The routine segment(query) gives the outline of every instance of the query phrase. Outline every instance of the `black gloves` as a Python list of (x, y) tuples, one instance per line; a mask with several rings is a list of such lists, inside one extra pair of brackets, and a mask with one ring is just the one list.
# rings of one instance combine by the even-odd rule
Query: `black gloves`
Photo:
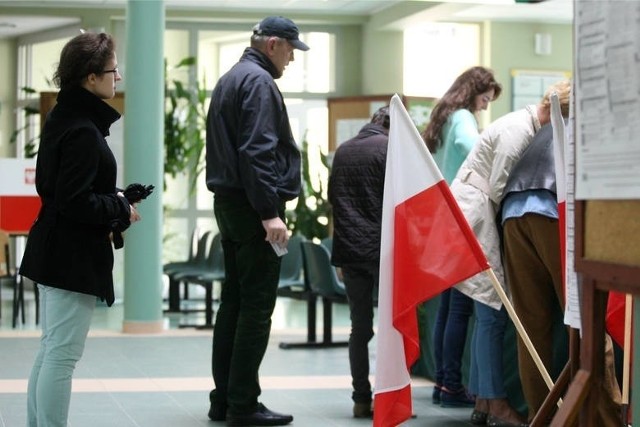
[[(146, 198), (153, 192), (154, 186), (150, 184), (146, 186), (138, 183), (131, 183), (122, 192), (130, 205), (137, 203)], [(117, 219), (111, 222), (112, 238), (115, 250), (123, 247), (124, 243), (122, 235), (122, 232), (130, 226), (129, 218), (124, 219)]]
[(153, 191), (155, 187), (153, 185), (149, 185), (145, 186), (141, 184), (137, 183), (132, 183), (127, 186), (123, 191), (125, 197), (131, 205), (140, 201), (147, 198)]

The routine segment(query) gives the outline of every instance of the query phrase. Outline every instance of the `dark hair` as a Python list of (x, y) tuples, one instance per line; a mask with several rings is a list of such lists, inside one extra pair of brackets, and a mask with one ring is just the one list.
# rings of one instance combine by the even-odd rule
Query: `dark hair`
[(422, 134), (424, 140), (430, 152), (435, 153), (443, 144), (440, 133), (449, 116), (455, 111), (463, 108), (473, 112), (474, 102), (476, 96), (492, 89), (494, 90), (494, 96), (492, 101), (498, 98), (501, 92), (502, 87), (495, 79), (493, 72), (489, 69), (480, 66), (476, 66), (467, 70), (457, 77), (452, 85), (438, 102), (431, 113), (429, 122)]
[(374, 123), (384, 127), (384, 128), (389, 129), (390, 125), (389, 106), (385, 106), (378, 109), (372, 116), (371, 123)]
[(53, 77), (53, 82), (61, 89), (69, 87), (80, 86), (86, 77), (92, 73), (100, 74), (104, 69), (108, 61), (113, 57), (115, 50), (115, 43), (112, 37), (105, 33), (93, 33), (85, 32), (73, 38), (66, 43), (62, 50), (59, 63)]

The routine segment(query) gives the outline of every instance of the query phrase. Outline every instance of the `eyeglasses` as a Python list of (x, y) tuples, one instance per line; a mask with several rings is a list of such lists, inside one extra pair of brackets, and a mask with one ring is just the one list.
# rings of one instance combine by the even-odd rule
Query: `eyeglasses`
[(114, 76), (119, 73), (119, 71), (118, 67), (115, 67), (115, 68), (108, 70), (103, 70), (102, 72), (103, 74), (108, 73), (113, 73), (114, 75)]

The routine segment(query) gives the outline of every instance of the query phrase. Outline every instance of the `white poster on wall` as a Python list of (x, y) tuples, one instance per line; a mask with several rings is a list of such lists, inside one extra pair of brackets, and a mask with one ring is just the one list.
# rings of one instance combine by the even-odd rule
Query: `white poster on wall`
[(637, 140), (640, 133), (640, 25), (640, 2), (603, 0), (599, 2), (576, 2), (576, 32), (577, 48), (576, 82), (577, 86), (576, 95), (577, 120), (576, 127), (576, 199), (640, 199), (640, 145)]

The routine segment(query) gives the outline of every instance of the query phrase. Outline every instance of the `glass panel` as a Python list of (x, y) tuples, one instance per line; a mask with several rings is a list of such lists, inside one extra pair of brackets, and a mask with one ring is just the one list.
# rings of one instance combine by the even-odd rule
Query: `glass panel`
[(303, 58), (306, 65), (306, 91), (313, 93), (326, 93), (334, 91), (334, 60), (332, 55), (335, 36), (328, 33), (307, 33), (304, 41), (312, 48), (307, 52), (302, 52), (296, 51), (298, 59)]
[(213, 211), (211, 211), (211, 214), (207, 216), (202, 216), (197, 219), (197, 225), (202, 233), (207, 231), (211, 231), (215, 234), (218, 233), (218, 229), (216, 221), (213, 215)]
[[(332, 44), (335, 38), (331, 33), (317, 33), (303, 33), (299, 37), (313, 48), (307, 52), (294, 50), (294, 60), (287, 66), (283, 78), (275, 80), (282, 92), (298, 92), (327, 93), (333, 90), (333, 72)], [(206, 81), (206, 88), (213, 88), (218, 78), (229, 70), (238, 60), (249, 43), (247, 32), (243, 31), (226, 32), (222, 31), (199, 31), (198, 36), (198, 73), (200, 81)]]
[(163, 224), (163, 240), (162, 263), (164, 264), (168, 262), (186, 260), (189, 252), (189, 247), (192, 230), (188, 228), (188, 222), (186, 218), (170, 217), (165, 217)]
[(229, 70), (240, 58), (248, 45), (248, 41), (234, 41), (230, 42), (219, 43), (219, 61), (218, 76), (221, 76)]
[(249, 37), (246, 31), (198, 31), (198, 77), (200, 82), (206, 82), (206, 88), (213, 88), (220, 75), (227, 71), (237, 61), (248, 44)]
[[(404, 35), (404, 83), (403, 92), (407, 95), (433, 97), (440, 98), (450, 86), (458, 75), (468, 68), (479, 64), (480, 29), (478, 24), (427, 23), (405, 30)], [(450, 54), (456, 52), (455, 56)]]
[(164, 53), (168, 68), (168, 72), (172, 80), (178, 80), (185, 84), (187, 84), (189, 80), (189, 67), (184, 67), (177, 70), (172, 69), (182, 60), (189, 56), (189, 32), (185, 30), (165, 30), (165, 38)]
[(166, 209), (187, 209), (190, 195), (189, 192), (189, 180), (187, 174), (180, 174), (173, 178), (167, 175), (165, 178), (167, 186), (163, 196), (163, 199)]
[[(213, 210), (213, 193), (209, 191), (206, 185), (206, 174), (204, 168), (196, 180), (196, 208), (199, 210)], [(204, 160), (206, 153), (206, 147), (203, 151), (202, 156), (203, 159), (202, 163), (203, 167), (206, 164)]]
[(65, 43), (71, 38), (62, 38), (32, 45), (32, 53), (31, 58), (32, 64), (31, 71), (30, 86), (38, 91), (50, 91), (57, 90), (52, 81), (53, 75), (58, 64), (61, 51)]

